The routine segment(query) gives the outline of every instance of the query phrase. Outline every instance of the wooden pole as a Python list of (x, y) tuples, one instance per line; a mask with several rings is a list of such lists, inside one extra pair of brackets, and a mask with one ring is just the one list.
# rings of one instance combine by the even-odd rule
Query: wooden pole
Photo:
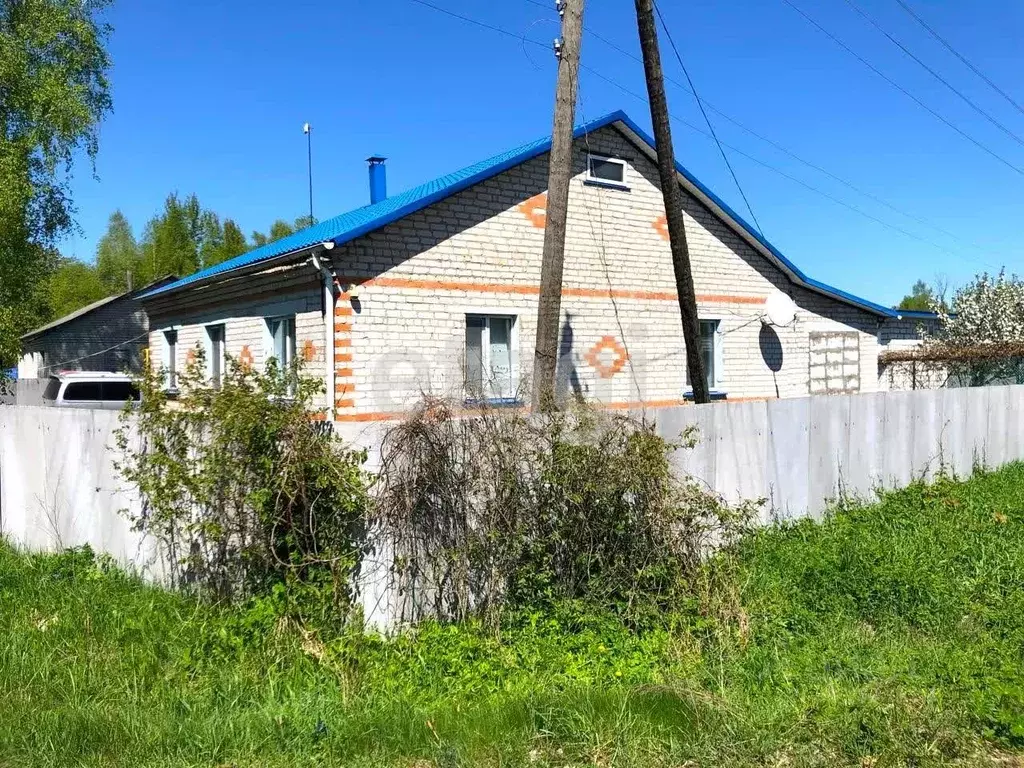
[(548, 199), (546, 205), (546, 219), (540, 287), (534, 363), (533, 408), (541, 410), (552, 410), (555, 406), (555, 384), (559, 351), (561, 298), (569, 187), (572, 171), (573, 128), (578, 82), (584, 0), (564, 0), (560, 6), (562, 17), (562, 37), (560, 45), (551, 151), (549, 157)]
[(653, 0), (635, 0), (638, 28), (642, 52), (657, 153), (659, 175), (663, 195), (687, 360), (687, 367), (695, 403), (706, 403), (711, 400), (700, 346), (700, 333), (694, 286), (686, 238), (682, 191), (676, 173), (669, 116), (655, 20)]

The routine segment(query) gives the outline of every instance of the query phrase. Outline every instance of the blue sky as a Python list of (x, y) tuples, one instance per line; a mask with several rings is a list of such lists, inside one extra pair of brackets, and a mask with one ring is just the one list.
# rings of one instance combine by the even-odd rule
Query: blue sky
[[(90, 260), (112, 210), (123, 209), (138, 233), (169, 192), (197, 193), (203, 205), (238, 221), (246, 233), (307, 212), (305, 121), (313, 124), (315, 214), (322, 219), (368, 202), (365, 157), (377, 153), (388, 156), (389, 190), (398, 191), (550, 132), (555, 68), (550, 51), (452, 18), (410, 0), (294, 0), (286, 4), (269, 0), (120, 0), (110, 10), (114, 112), (103, 124), (95, 177), (80, 163), (73, 184), (81, 232), (61, 245), (67, 254)], [(812, 277), (883, 303), (897, 302), (915, 278), (942, 275), (958, 285), (985, 268), (1024, 271), (1021, 231), (1024, 178), (935, 119), (813, 28), (782, 0), (661, 0), (669, 25), (702, 98), (742, 124), (901, 211), (905, 216), (786, 155), (712, 112), (711, 118), (722, 141), (915, 237), (907, 237), (726, 149), (767, 238)], [(938, 112), (1015, 165), (1024, 167), (1024, 146), (1000, 131), (899, 51), (842, 0), (792, 0), (847, 44)], [(908, 0), (926, 20), (1017, 101), (1024, 104), (1024, 5), (1012, 0)], [(1024, 117), (931, 38), (892, 0), (857, 0), (880, 24), (1008, 128), (1024, 137)], [(553, 9), (527, 0), (429, 0), (439, 6), (546, 44), (559, 32)], [(677, 158), (738, 211), (746, 209), (712, 141), (677, 122), (673, 124)], [(588, 119), (621, 108), (647, 129), (648, 105), (590, 72), (583, 73), (578, 117)], [(587, 28), (638, 55), (633, 3), (623, 0), (587, 0)], [(584, 38), (583, 63), (628, 91), (644, 93), (642, 66), (590, 34)], [(669, 104), (674, 117), (704, 126), (692, 95), (669, 83)], [(685, 79), (663, 39), (665, 74), (677, 81)]]

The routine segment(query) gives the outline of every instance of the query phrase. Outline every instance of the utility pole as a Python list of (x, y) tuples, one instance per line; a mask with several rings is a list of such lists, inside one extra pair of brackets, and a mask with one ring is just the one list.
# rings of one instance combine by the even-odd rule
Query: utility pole
[(685, 231), (685, 223), (682, 205), (683, 197), (675, 167), (674, 154), (654, 12), (654, 0), (635, 0), (638, 27), (656, 146), (659, 174), (663, 195), (687, 360), (687, 366), (695, 403), (706, 403), (711, 400), (700, 347), (700, 335), (695, 292)]
[(562, 20), (562, 38), (555, 41), (555, 51), (558, 61), (553, 133), (549, 161), (548, 193), (535, 349), (533, 407), (541, 411), (554, 410), (556, 372), (558, 358), (562, 284), (569, 189), (571, 175), (573, 135), (583, 23), (584, 0), (559, 0), (556, 4)]
[(683, 323), (683, 341), (686, 345), (686, 369), (690, 377), (694, 402), (711, 402), (711, 394), (708, 388), (708, 378), (700, 351), (700, 325), (697, 320), (697, 301), (693, 289), (693, 275), (690, 269), (690, 254), (686, 244), (686, 222), (683, 216), (683, 195), (676, 172), (676, 156), (672, 146), (672, 128), (669, 124), (669, 104), (665, 94), (665, 77), (662, 71), (662, 56), (657, 47), (657, 29), (654, 25), (654, 0), (636, 0), (637, 12), (637, 27), (640, 32), (640, 48), (643, 53), (643, 68), (647, 81), (647, 96), (650, 102), (650, 121), (654, 127), (654, 144), (657, 151), (657, 172), (662, 184), (662, 194), (665, 199), (665, 214), (669, 227), (669, 243), (672, 249), (672, 267), (676, 274), (676, 293), (679, 297), (679, 310)]

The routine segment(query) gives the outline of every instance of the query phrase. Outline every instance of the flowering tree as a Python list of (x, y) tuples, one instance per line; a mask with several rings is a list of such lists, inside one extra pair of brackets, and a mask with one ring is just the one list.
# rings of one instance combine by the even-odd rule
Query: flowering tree
[(996, 277), (983, 273), (955, 292), (949, 308), (938, 302), (933, 305), (941, 323), (938, 336), (926, 337), (926, 344), (940, 345), (963, 358), (950, 368), (950, 372), (968, 386), (981, 386), (997, 382), (1024, 383), (1024, 368), (1021, 357), (1024, 346), (1024, 282), (1015, 275), (1007, 276), (1002, 269)]

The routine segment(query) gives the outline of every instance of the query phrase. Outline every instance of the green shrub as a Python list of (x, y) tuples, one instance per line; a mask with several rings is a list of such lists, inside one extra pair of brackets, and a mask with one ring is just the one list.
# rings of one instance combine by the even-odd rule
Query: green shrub
[(180, 394), (172, 397), (164, 389), (162, 371), (147, 371), (140, 383), (142, 407), (125, 411), (118, 439), (121, 474), (139, 490), (144, 506), (132, 522), (159, 541), (171, 562), (174, 585), (219, 599), (244, 600), (254, 595), (272, 595), (282, 611), (323, 622), (343, 616), (351, 603), (353, 578), (365, 545), (364, 523), (368, 501), (362, 467), (365, 455), (348, 451), (312, 420), (314, 399), (322, 392), (322, 384), (293, 370), (279, 371), (273, 358), (263, 374), (228, 360), (220, 387), (211, 386), (204, 374), (202, 350), (179, 376)]

